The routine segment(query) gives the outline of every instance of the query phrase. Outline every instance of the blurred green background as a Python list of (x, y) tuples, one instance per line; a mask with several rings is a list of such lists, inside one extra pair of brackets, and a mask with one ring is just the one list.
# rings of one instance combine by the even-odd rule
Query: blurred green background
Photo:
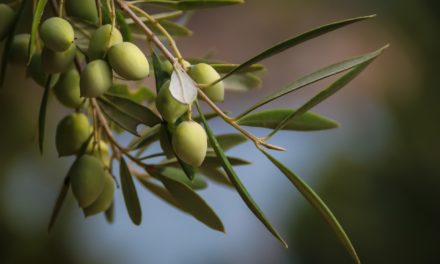
[[(364, 263), (436, 263), (438, 258), (436, 238), (440, 237), (438, 199), (440, 191), (440, 123), (438, 119), (440, 112), (440, 89), (436, 79), (439, 75), (438, 60), (440, 56), (440, 3), (426, 0), (376, 1), (346, 1), (248, 0), (245, 5), (202, 11), (195, 14), (189, 25), (196, 33), (193, 37), (177, 41), (186, 57), (200, 56), (214, 50), (216, 58), (239, 63), (279, 41), (322, 24), (341, 19), (376, 13), (378, 17), (323, 36), (265, 61), (268, 70), (262, 88), (245, 94), (229, 93), (223, 107), (237, 113), (263, 96), (307, 73), (345, 58), (372, 51), (390, 42), (391, 47), (360, 76), (339, 93), (313, 110), (341, 121), (341, 129), (311, 133), (280, 133), (272, 143), (288, 147), (288, 153), (276, 153), (277, 157), (303, 177), (327, 203), (345, 228)], [(55, 125), (68, 111), (52, 99), (49, 105), (46, 154), (40, 157), (35, 140), (37, 114), (43, 90), (25, 76), (24, 69), (10, 67), (7, 84), (0, 97), (0, 263), (352, 263), (348, 255), (325, 223), (278, 171), (260, 155), (255, 155), (250, 143), (236, 149), (232, 154), (245, 156), (256, 164), (238, 169), (239, 174), (264, 211), (289, 242), (290, 248), (286, 251), (274, 240), (248, 210), (235, 192), (213, 185), (201, 193), (225, 221), (227, 235), (214, 232), (189, 217), (178, 212), (138, 187), (144, 212), (144, 221), (141, 227), (134, 227), (129, 220), (119, 191), (116, 197), (116, 223), (108, 226), (103, 217), (98, 216), (85, 220), (70, 195), (53, 232), (48, 235), (46, 227), (59, 187), (72, 160), (68, 158), (58, 159), (53, 144)], [(324, 81), (275, 102), (269, 106), (296, 107), (329, 82)], [(213, 125), (218, 132), (233, 131), (217, 120)], [(254, 129), (254, 133), (263, 135), (264, 131)]]

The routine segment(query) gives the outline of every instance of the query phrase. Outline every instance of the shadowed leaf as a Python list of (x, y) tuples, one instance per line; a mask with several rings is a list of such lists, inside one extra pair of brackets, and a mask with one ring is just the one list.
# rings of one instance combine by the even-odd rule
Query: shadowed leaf
[(56, 201), (53, 209), (52, 212), (48, 228), (49, 233), (50, 232), (56, 222), (57, 219), (60, 211), (64, 203), (64, 201), (67, 195), (70, 185), (70, 179), (67, 175), (64, 180), (63, 182)]
[(38, 28), (40, 24), (41, 18), (44, 12), (45, 7), (47, 3), (47, 0), (38, 0), (38, 2), (34, 12), (33, 17), (31, 29), (29, 45), (28, 50), (27, 64), (29, 64), (34, 53), (38, 34)]
[(45, 130), (46, 116), (48, 100), (50, 92), (51, 87), (50, 87), (52, 76), (50, 75), (47, 80), (46, 83), (42, 99), (40, 106), (39, 114), (38, 131), (38, 139), (40, 154), (43, 154), (43, 150), (44, 140)]
[(140, 225), (142, 219), (142, 215), (141, 208), (139, 200), (136, 189), (134, 185), (132, 177), (128, 167), (124, 159), (122, 157), (120, 160), (120, 170), (121, 186), (123, 194), (126, 207), (131, 220), (136, 225)]

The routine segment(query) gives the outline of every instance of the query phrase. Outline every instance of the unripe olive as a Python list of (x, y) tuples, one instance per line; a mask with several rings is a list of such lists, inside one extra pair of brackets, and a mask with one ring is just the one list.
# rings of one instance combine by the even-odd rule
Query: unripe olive
[(94, 215), (107, 210), (111, 205), (113, 201), (114, 196), (115, 186), (114, 181), (112, 177), (109, 173), (105, 172), (104, 181), (104, 185), (103, 190), (96, 200), (89, 206), (83, 209), (86, 217), (89, 216)]
[(74, 113), (61, 120), (57, 127), (56, 136), (56, 146), (59, 156), (64, 156), (76, 154), (80, 149), (82, 145), (86, 142), (91, 133), (91, 129), (88, 118), (84, 114), (78, 113)]
[(100, 96), (106, 92), (110, 88), (112, 84), (112, 73), (110, 68), (106, 61), (102, 60), (96, 60), (87, 64), (86, 66), (81, 74), (80, 82), (80, 86), (81, 96), (90, 98), (91, 97), (96, 97)]
[(98, 22), (98, 14), (96, 6), (96, 0), (65, 0), (65, 5), (66, 13), (70, 16), (74, 17), (94, 23), (94, 24)]
[(108, 24), (102, 26), (95, 31), (92, 35), (91, 39), (89, 43), (88, 52), (88, 56), (90, 60), (103, 59), (105, 56), (109, 48), (116, 44), (123, 42), (123, 38), (121, 34), (115, 26), (112, 31), (112, 25)]
[(160, 145), (162, 149), (165, 154), (165, 156), (169, 159), (174, 157), (174, 153), (169, 139), (168, 138), (168, 132), (165, 130), (167, 129), (166, 127), (162, 125), (159, 132), (159, 139)]
[(101, 140), (98, 145), (92, 141), (90, 141), (90, 142), (87, 149), (87, 153), (97, 158), (102, 162), (104, 166), (108, 168), (110, 165), (110, 160), (109, 147), (107, 143)]
[(54, 88), (54, 92), (57, 98), (64, 106), (72, 108), (77, 108), (82, 104), (84, 99), (80, 97), (80, 78), (79, 74), (76, 69), (71, 69), (61, 75), (57, 83)]
[(188, 105), (180, 102), (175, 99), (172, 95), (169, 89), (170, 82), (168, 80), (161, 88), (156, 98), (156, 107), (165, 121), (173, 123), (181, 116), (188, 111)]
[(87, 155), (83, 155), (76, 160), (72, 166), (69, 172), (70, 181), (71, 183), (72, 191), (80, 207), (83, 208), (87, 207), (93, 204), (98, 198), (103, 191), (105, 184), (105, 171), (100, 161), (95, 157), (85, 154)]
[(134, 44), (129, 42), (122, 42), (111, 47), (108, 53), (108, 58), (111, 65), (114, 71), (119, 75), (124, 78), (128, 80), (141, 80), (148, 76), (149, 72), (149, 64), (145, 56), (141, 50)]
[(46, 20), (41, 24), (39, 32), (41, 38), (46, 46), (54, 51), (61, 52), (65, 51), (70, 48), (74, 40), (74, 31), (70, 23), (66, 20), (62, 18), (58, 17), (53, 17)]
[(46, 47), (43, 48), (42, 55), (42, 63), (44, 71), (51, 74), (56, 73), (61, 73), (67, 71), (72, 65), (76, 52), (76, 45), (72, 44), (66, 51), (61, 52), (57, 52), (50, 49)]
[(19, 34), (14, 36), (9, 52), (9, 56), (8, 58), (11, 63), (16, 64), (24, 64), (27, 62), (28, 52), (28, 48), (30, 39), (30, 35), (28, 34)]
[[(205, 63), (199, 63), (189, 69), (189, 74), (196, 83), (203, 84), (210, 84), (219, 79), (220, 75), (217, 72), (212, 66)], [(212, 101), (216, 102), (224, 100), (224, 85), (222, 80), (214, 85), (207, 88), (203, 89), (203, 91)]]
[(175, 131), (172, 137), (172, 145), (175, 152), (178, 157), (185, 162), (193, 166), (197, 167), (201, 165), (206, 155), (207, 149), (207, 136), (205, 130), (197, 122), (191, 121), (184, 121), (177, 126)]
[(4, 4), (0, 4), (0, 41), (4, 39), (4, 38), (8, 33), (11, 27), (14, 20), (15, 13), (14, 12), (8, 5)]
[[(162, 62), (162, 69), (170, 74), (172, 74), (174, 67), (169, 60), (167, 60)], [(186, 71), (191, 65), (188, 61), (184, 60), (183, 61), (183, 67)]]

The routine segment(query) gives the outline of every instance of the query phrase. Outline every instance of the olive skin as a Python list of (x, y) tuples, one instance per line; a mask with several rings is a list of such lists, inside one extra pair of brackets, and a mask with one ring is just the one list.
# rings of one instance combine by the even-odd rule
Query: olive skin
[(105, 177), (103, 190), (96, 200), (90, 205), (89, 206), (84, 208), (83, 210), (86, 217), (100, 213), (106, 211), (111, 205), (113, 201), (115, 189), (115, 186), (114, 181), (112, 177), (109, 173), (105, 172)]
[(40, 36), (44, 43), (46, 47), (54, 51), (59, 52), (63, 52), (70, 48), (74, 40), (74, 31), (71, 25), (67, 20), (57, 17), (53, 17), (44, 21), (41, 25), (39, 30)]
[(84, 20), (92, 23), (95, 24), (97, 23), (99, 18), (95, 0), (65, 0), (65, 5), (66, 13), (70, 16)]
[(123, 42), (123, 38), (119, 30), (114, 26), (112, 31), (112, 25), (108, 24), (100, 27), (93, 33), (91, 39), (89, 43), (88, 51), (87, 52), (89, 60), (103, 59), (110, 48), (114, 45)]
[(110, 88), (112, 84), (112, 73), (110, 68), (106, 61), (102, 60), (95, 60), (89, 63), (88, 63), (81, 74), (80, 83), (80, 88), (81, 96), (91, 98), (100, 96), (106, 92)]
[(119, 75), (124, 78), (128, 80), (141, 80), (148, 76), (149, 72), (149, 64), (145, 56), (141, 50), (134, 44), (129, 42), (122, 42), (111, 47), (108, 53), (108, 59), (114, 71)]
[(80, 97), (80, 78), (79, 74), (76, 69), (71, 69), (61, 75), (53, 90), (54, 90), (55, 95), (60, 102), (62, 104), (67, 107), (72, 108), (77, 108), (83, 103), (84, 99)]
[(189, 106), (178, 101), (173, 97), (169, 89), (170, 81), (166, 81), (161, 88), (156, 98), (156, 107), (159, 112), (164, 120), (168, 122), (173, 123), (181, 116), (188, 111)]
[(81, 147), (87, 140), (91, 132), (91, 128), (87, 116), (83, 114), (79, 113), (74, 113), (67, 116), (61, 120), (57, 127), (56, 134), (56, 146), (59, 156), (65, 156), (77, 154)]
[(92, 141), (90, 141), (90, 142), (87, 149), (87, 153), (99, 159), (103, 163), (104, 167), (109, 168), (110, 166), (110, 160), (109, 147), (107, 143), (101, 140), (98, 145)]
[(83, 208), (90, 206), (95, 202), (103, 191), (105, 186), (105, 178), (106, 174), (104, 169), (100, 161), (95, 157), (86, 154), (81, 156), (75, 161), (70, 169), (68, 174), (71, 182), (72, 191), (80, 207)]
[(10, 49), (8, 56), (9, 61), (13, 64), (20, 65), (26, 64), (28, 55), (28, 48), (30, 39), (30, 35), (28, 34), (17, 34), (19, 35), (15, 35), (12, 41)]
[(207, 136), (205, 130), (197, 122), (191, 121), (184, 121), (177, 126), (175, 131), (172, 137), (172, 145), (175, 152), (178, 157), (185, 162), (193, 166), (198, 167), (202, 164), (205, 158), (207, 150)]
[(46, 47), (43, 48), (42, 55), (42, 65), (45, 72), (52, 74), (57, 73), (61, 73), (67, 71), (71, 67), (75, 57), (76, 53), (76, 45), (72, 44), (66, 51), (62, 52), (57, 52), (50, 49)]
[[(188, 72), (191, 77), (196, 83), (201, 84), (210, 84), (217, 80), (221, 77), (217, 72), (212, 66), (205, 63), (200, 63), (196, 65), (191, 67)], [(212, 86), (203, 89), (203, 91), (212, 101), (216, 102), (220, 102), (224, 101), (224, 86), (223, 81), (221, 81)]]
[(5, 38), (9, 31), (13, 23), (15, 15), (15, 12), (8, 5), (4, 4), (0, 4), (0, 41), (1, 41)]

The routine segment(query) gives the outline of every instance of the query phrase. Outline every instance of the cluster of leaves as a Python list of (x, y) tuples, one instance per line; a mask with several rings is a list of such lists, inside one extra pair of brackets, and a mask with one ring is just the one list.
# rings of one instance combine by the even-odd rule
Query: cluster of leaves
[[(155, 112), (154, 99), (160, 88), (178, 69), (173, 70), (173, 74), (166, 70), (166, 60), (171, 60), (168, 54), (162, 54), (164, 46), (158, 45), (168, 36), (175, 38), (191, 35), (191, 31), (185, 25), (194, 10), (242, 3), (242, 0), (144, 0), (134, 1), (110, 0), (115, 8), (110, 10), (105, 4), (98, 6), (104, 22), (114, 23), (121, 32), (126, 42), (146, 38), (158, 49), (151, 48), (149, 59), (153, 66), (156, 86), (156, 93), (142, 84), (140, 88), (134, 89), (120, 79), (105, 95), (97, 98), (94, 105), (102, 115), (96, 117), (96, 109), (90, 109), (89, 113), (100, 127), (104, 126), (102, 137), (111, 145), (112, 155), (111, 164), (115, 161), (120, 161), (120, 184), (129, 216), (136, 225), (140, 224), (142, 219), (141, 207), (133, 180), (137, 180), (149, 191), (174, 207), (191, 215), (214, 230), (225, 231), (222, 222), (212, 208), (196, 192), (207, 187), (207, 179), (235, 189), (252, 212), (281, 243), (288, 246), (276, 229), (272, 226), (240, 180), (235, 171), (234, 166), (246, 165), (251, 163), (240, 157), (232, 157), (225, 154), (227, 150), (249, 140), (253, 141), (257, 149), (269, 159), (320, 214), (331, 227), (356, 262), (360, 261), (350, 240), (334, 215), (314, 191), (298, 176), (290, 169), (272, 156), (267, 149), (284, 150), (266, 142), (280, 130), (297, 131), (314, 131), (334, 128), (338, 126), (335, 121), (308, 111), (338, 91), (357, 76), (383, 51), (384, 47), (372, 52), (344, 60), (315, 71), (290, 83), (255, 103), (233, 119), (214, 105), (203, 93), (203, 87), (188, 87), (183, 81), (177, 89), (184, 92), (190, 89), (197, 89), (198, 97), (194, 104), (199, 114), (193, 120), (202, 123), (209, 139), (209, 146), (205, 160), (199, 168), (188, 165), (177, 157), (165, 158), (157, 163), (147, 163), (149, 159), (165, 156), (165, 153), (147, 153), (153, 143), (159, 141), (161, 127), (168, 131), (166, 140), (170, 141), (171, 133), (167, 130), (168, 124)], [(192, 64), (203, 62), (212, 66), (222, 76), (217, 82), (224, 81), (226, 89), (247, 91), (260, 85), (260, 77), (265, 68), (259, 62), (307, 41), (345, 26), (374, 17), (366, 16), (336, 22), (319, 27), (285, 40), (262, 52), (242, 64), (234, 64), (207, 58), (186, 58)], [(297, 109), (284, 108), (255, 111), (262, 106), (311, 84), (343, 72), (337, 80), (314, 96)], [(29, 61), (36, 49), (38, 29), (47, 1), (37, 0), (35, 5), (29, 49)], [(87, 22), (69, 18), (75, 29), (75, 33), (79, 36), (75, 42), (80, 50), (84, 50), (92, 31), (98, 26)], [(19, 8), (12, 27), (5, 41), (0, 76), (2, 84), (6, 74), (8, 50), (24, 7), (28, 1), (23, 0)], [(238, 130), (239, 134), (215, 135), (209, 125), (207, 120), (219, 117)], [(43, 144), (46, 109), (51, 86), (48, 80), (43, 96), (39, 119), (39, 140), (41, 148)], [(51, 218), (50, 227), (53, 225), (69, 189), (70, 181), (68, 175), (64, 181)], [(131, 7), (145, 4), (144, 12), (148, 14), (148, 5), (153, 5), (176, 11), (166, 11), (146, 16), (136, 14)], [(115, 139), (110, 129), (117, 133), (125, 131), (133, 134), (133, 141), (126, 147), (122, 147)], [(257, 138), (241, 127), (242, 126), (266, 128), (272, 130), (265, 138)], [(207, 102), (214, 112), (203, 113), (198, 100)], [(113, 221), (112, 207), (106, 211), (107, 220)], [(141, 124), (149, 127), (139, 134), (137, 128)], [(77, 64), (81, 65), (82, 54), (77, 54)], [(57, 2), (52, 0), (51, 4), (57, 14)], [(185, 101), (176, 94), (172, 94), (180, 101)], [(176, 66), (177, 59), (170, 62)], [(85, 148), (78, 155), (84, 154)], [(113, 173), (110, 165), (109, 172)]]

